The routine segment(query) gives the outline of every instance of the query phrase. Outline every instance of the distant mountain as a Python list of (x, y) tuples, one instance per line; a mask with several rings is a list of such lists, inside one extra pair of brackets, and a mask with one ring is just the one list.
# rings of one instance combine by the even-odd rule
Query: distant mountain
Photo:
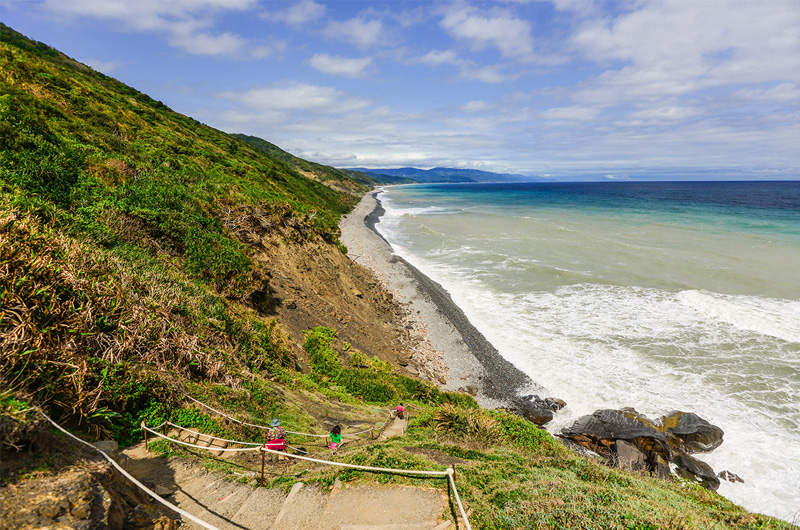
[(457, 183), (482, 182), (520, 182), (549, 181), (545, 178), (517, 174), (499, 173), (470, 169), (462, 169), (438, 167), (430, 169), (421, 169), (410, 167), (402, 168), (382, 168), (378, 169), (356, 168), (351, 168), (352, 170), (366, 173), (371, 176), (378, 175), (407, 178), (422, 183), (444, 183), (448, 182)]

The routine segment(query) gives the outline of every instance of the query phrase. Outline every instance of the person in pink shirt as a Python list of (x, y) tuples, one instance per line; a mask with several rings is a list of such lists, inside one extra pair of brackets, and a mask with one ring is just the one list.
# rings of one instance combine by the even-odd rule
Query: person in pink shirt
[(400, 403), (396, 408), (396, 413), (398, 418), (403, 419), (404, 417), (404, 408), (402, 403)]

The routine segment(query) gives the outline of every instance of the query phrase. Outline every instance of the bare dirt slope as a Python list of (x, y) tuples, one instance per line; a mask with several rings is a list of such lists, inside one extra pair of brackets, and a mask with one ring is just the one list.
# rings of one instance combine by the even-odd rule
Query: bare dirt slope
[(327, 326), (337, 330), (339, 338), (367, 354), (395, 364), (407, 365), (406, 359), (415, 341), (406, 331), (407, 311), (393, 300), (393, 295), (376, 280), (373, 274), (347, 257), (341, 248), (307, 229), (303, 224), (292, 218), (281, 218), (257, 209), (230, 209), (223, 218), (224, 225), (241, 241), (253, 249), (255, 259), (264, 267), (268, 279), (261, 293), (243, 300), (267, 318), (275, 316), (289, 336), (289, 345), (298, 359), (303, 362), (305, 355), (302, 350), (303, 332), (317, 326)]

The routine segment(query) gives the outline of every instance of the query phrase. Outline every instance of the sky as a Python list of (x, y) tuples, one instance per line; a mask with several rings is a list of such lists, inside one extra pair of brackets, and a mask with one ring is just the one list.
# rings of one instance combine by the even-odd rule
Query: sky
[(596, 173), (612, 180), (667, 173), (800, 180), (800, 0), (625, 0), (610, 2), (586, 0), (405, 1), (229, 0), (0, 0), (0, 21), (32, 39), (38, 40), (167, 104), (170, 108), (224, 131), (259, 136), (302, 158), (338, 167), (453, 167), (553, 177)]

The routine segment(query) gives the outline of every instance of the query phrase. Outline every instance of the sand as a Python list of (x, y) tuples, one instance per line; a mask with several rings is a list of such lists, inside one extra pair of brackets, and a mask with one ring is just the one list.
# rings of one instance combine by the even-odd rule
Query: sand
[(377, 197), (379, 190), (365, 195), (353, 211), (340, 221), (341, 241), (348, 249), (348, 256), (357, 263), (370, 270), (399, 303), (407, 308), (411, 326), (416, 330), (422, 329), (420, 350), (425, 362), (443, 363), (445, 375), (439, 374), (437, 382), (446, 390), (464, 390), (477, 391), (476, 398), (481, 405), (491, 407), (502, 406), (511, 398), (524, 393), (534, 392), (539, 387), (530, 378), (504, 359), (472, 324), (443, 288), (397, 255), (375, 227), (384, 211)]

